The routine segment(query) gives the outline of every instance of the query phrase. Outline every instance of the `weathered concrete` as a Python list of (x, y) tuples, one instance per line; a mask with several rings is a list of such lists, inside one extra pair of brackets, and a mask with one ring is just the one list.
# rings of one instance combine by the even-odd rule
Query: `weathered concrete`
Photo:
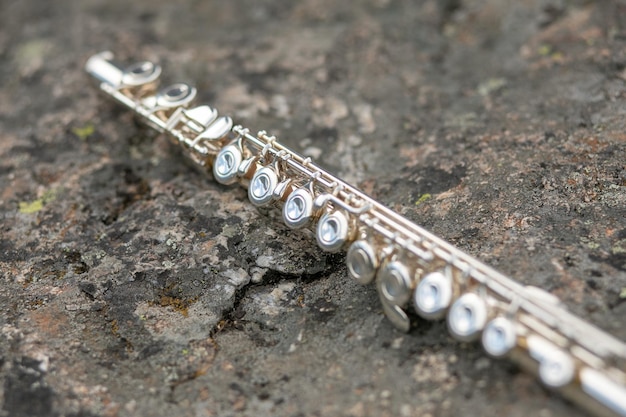
[(478, 346), (454, 343), (443, 324), (421, 321), (408, 336), (395, 331), (381, 314), (375, 289), (349, 282), (341, 256), (323, 254), (307, 233), (295, 233), (250, 206), (243, 190), (222, 187), (189, 166), (169, 142), (136, 125), (128, 112), (99, 97), (81, 67), (90, 54), (110, 48), (122, 59), (153, 59), (164, 65), (164, 79), (196, 81), (201, 97), (253, 130), (266, 129), (300, 152), (306, 153), (428, 229), (523, 282), (549, 289), (581, 316), (626, 340), (626, 8), (621, 1), (406, 1), (398, 0), (267, 2), (70, 1), (0, 0), (0, 331), (0, 416), (119, 416), (142, 415), (211, 416), (502, 416), (574, 416), (582, 413), (506, 362), (487, 360)]

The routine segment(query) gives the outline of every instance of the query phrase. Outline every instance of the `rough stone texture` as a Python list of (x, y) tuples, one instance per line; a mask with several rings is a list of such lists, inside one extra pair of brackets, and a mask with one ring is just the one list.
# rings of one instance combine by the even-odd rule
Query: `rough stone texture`
[(626, 337), (626, 6), (621, 1), (372, 0), (341, 2), (327, 0), (281, 1), (71, 1), (1, 0), (0, 5), (0, 389), (0, 416), (458, 416), (578, 416), (582, 413), (507, 362), (488, 360), (477, 345), (453, 342), (442, 322), (419, 322), (409, 335), (396, 332), (382, 315), (375, 289), (349, 282), (341, 256), (322, 254), (309, 234), (288, 231), (272, 214), (261, 214), (250, 206), (243, 189), (222, 187), (189, 165), (170, 143), (134, 123), (130, 113), (100, 97), (81, 68), (90, 54), (110, 48), (123, 60), (152, 59), (164, 65), (164, 79), (196, 81), (200, 97), (254, 130), (265, 128), (297, 151), (314, 156), (323, 164), (423, 226), (524, 283), (540, 286), (559, 296), (572, 310), (622, 339)]

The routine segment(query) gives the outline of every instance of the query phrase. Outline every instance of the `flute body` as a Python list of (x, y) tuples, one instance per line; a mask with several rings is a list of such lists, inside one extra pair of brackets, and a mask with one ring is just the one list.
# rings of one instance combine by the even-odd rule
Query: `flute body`
[(594, 414), (626, 416), (626, 344), (569, 312), (557, 298), (541, 289), (520, 284), (458, 249), (378, 202), (361, 191), (284, 146), (263, 130), (254, 135), (208, 105), (192, 106), (197, 90), (187, 83), (178, 83), (162, 88), (157, 86), (162, 68), (146, 60), (124, 68), (113, 62), (113, 53), (103, 52), (90, 57), (85, 70), (97, 80), (102, 91), (137, 114), (141, 120), (159, 132), (169, 135), (196, 164), (213, 174), (216, 181), (224, 185), (240, 184), (247, 188), (250, 202), (257, 207), (272, 206), (282, 210), (282, 220), (291, 229), (309, 228), (314, 231), (319, 247), (328, 252), (346, 251), (347, 268), (351, 277), (361, 284), (375, 283), (385, 315), (398, 329), (405, 332), (411, 329), (409, 309), (425, 319), (445, 319), (452, 337), (465, 342), (479, 340), (487, 354), (495, 358), (507, 357), (538, 377), (543, 384), (558, 391)]

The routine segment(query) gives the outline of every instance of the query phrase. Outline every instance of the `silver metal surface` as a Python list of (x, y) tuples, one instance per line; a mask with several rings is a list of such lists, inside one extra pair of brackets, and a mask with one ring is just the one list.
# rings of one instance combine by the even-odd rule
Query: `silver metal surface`
[(104, 51), (89, 58), (85, 66), (85, 70), (96, 79), (113, 87), (116, 88), (122, 84), (122, 80), (124, 76), (124, 70), (112, 62), (114, 56), (112, 52), (108, 51)]
[(393, 261), (384, 265), (379, 271), (377, 277), (380, 292), (382, 297), (391, 304), (401, 307), (405, 305), (410, 300), (412, 291), (412, 281), (411, 274), (407, 267), (401, 262)]
[(273, 200), (274, 190), (278, 184), (278, 177), (273, 168), (266, 166), (256, 171), (250, 182), (248, 190), (248, 196), (252, 204), (259, 207), (267, 205)]
[(367, 240), (360, 240), (354, 242), (350, 247), (346, 255), (346, 259), (348, 271), (351, 277), (361, 284), (365, 285), (371, 283), (375, 277), (379, 266), (379, 261), (374, 247)]
[(157, 107), (168, 108), (184, 106), (188, 105), (195, 97), (197, 93), (196, 89), (188, 84), (184, 83), (175, 83), (160, 90), (155, 97)]
[[(207, 105), (202, 105), (190, 109), (186, 109), (185, 112), (186, 117), (195, 121), (201, 126), (205, 128), (213, 124), (218, 117), (218, 113), (216, 109), (214, 109)], [(204, 129), (202, 133), (206, 132)]]
[(349, 231), (348, 219), (344, 213), (340, 211), (335, 211), (333, 212), (324, 214), (321, 218), (318, 223), (316, 236), (318, 245), (325, 251), (336, 252), (340, 250), (346, 242), (348, 237)]
[(237, 173), (242, 161), (242, 153), (237, 144), (230, 144), (222, 149), (218, 154), (213, 165), (213, 174), (216, 181), (222, 184), (228, 185), (237, 182)]
[(515, 325), (512, 321), (504, 317), (497, 317), (489, 322), (486, 326), (481, 337), (483, 347), (488, 354), (497, 358), (502, 357), (509, 353), (517, 344), (517, 337)]
[(127, 86), (138, 86), (155, 81), (159, 78), (161, 71), (161, 67), (148, 61), (142, 61), (125, 68), (121, 80), (121, 84)]
[(313, 198), (310, 191), (304, 188), (298, 188), (291, 193), (285, 202), (283, 209), (283, 219), (286, 225), (292, 229), (296, 229), (304, 227), (310, 223), (313, 215), (314, 205)]
[(215, 140), (222, 138), (227, 135), (232, 130), (233, 122), (231, 118), (227, 116), (222, 116), (213, 122), (199, 135), (198, 139)]
[(576, 371), (576, 367), (571, 356), (561, 349), (548, 341), (534, 335), (530, 335), (527, 340), (530, 356), (534, 358), (539, 364), (539, 376), (542, 382), (546, 385), (553, 388), (559, 388), (569, 384), (574, 378)]
[(447, 321), (450, 332), (457, 339), (463, 341), (471, 341), (477, 339), (485, 326), (487, 319), (487, 307), (485, 301), (475, 293), (471, 292), (463, 295), (456, 300), (448, 312)]
[(590, 368), (583, 368), (580, 373), (581, 384), (583, 391), (598, 401), (604, 404), (610, 409), (620, 415), (626, 415), (626, 388), (617, 384), (601, 372)]
[(414, 294), (414, 305), (418, 314), (427, 319), (436, 319), (444, 317), (446, 312), (449, 307), (452, 300), (452, 280), (450, 276), (442, 271), (436, 271), (426, 275), (419, 283)]

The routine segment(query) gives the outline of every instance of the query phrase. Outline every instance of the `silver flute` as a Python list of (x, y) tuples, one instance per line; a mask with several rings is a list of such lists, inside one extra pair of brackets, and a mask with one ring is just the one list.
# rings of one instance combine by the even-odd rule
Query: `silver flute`
[(152, 62), (145, 61), (124, 67), (115, 63), (113, 54), (107, 51), (92, 56), (86, 63), (85, 70), (98, 81), (101, 90), (136, 113), (141, 120), (159, 132), (168, 134), (196, 164), (212, 174), (217, 182), (228, 185), (238, 183), (247, 188), (250, 202), (257, 207), (274, 207), (281, 210), (284, 223), (291, 229), (309, 228), (314, 231), (319, 247), (328, 252), (346, 251), (347, 268), (351, 277), (361, 284), (375, 283), (385, 316), (400, 330), (406, 332), (411, 328), (409, 309), (426, 319), (445, 319), (452, 337), (465, 342), (479, 340), (487, 354), (495, 358), (507, 357), (538, 377), (543, 384), (558, 391), (593, 414), (626, 416), (626, 344), (571, 313), (555, 296), (537, 287), (525, 286), (491, 268), (386, 207), (361, 191), (284, 146), (263, 130), (254, 135), (208, 105), (192, 106), (197, 90), (189, 84), (179, 82), (160, 89), (158, 85), (161, 68)]

